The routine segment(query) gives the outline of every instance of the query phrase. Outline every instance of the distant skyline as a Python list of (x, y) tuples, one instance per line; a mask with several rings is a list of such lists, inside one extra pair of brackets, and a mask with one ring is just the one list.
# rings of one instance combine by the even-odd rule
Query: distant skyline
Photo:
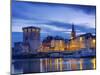
[(95, 23), (96, 7), (94, 6), (89, 6), (79, 5), (63, 4), (44, 3), (32, 2), (25, 2), (13, 1), (12, 6), (12, 32), (22, 32), (22, 27), (33, 26), (42, 28), (41, 29), (41, 37), (44, 36), (42, 37), (49, 35), (53, 36), (57, 35), (59, 36), (70, 37), (71, 29), (72, 28), (71, 25), (74, 24), (75, 26), (76, 34), (78, 35), (82, 34), (89, 33), (95, 34)]

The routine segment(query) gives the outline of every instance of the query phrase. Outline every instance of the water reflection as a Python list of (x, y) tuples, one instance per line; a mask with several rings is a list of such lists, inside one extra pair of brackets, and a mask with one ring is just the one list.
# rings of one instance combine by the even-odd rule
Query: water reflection
[(46, 58), (44, 59), (29, 59), (21, 60), (23, 59), (19, 60), (13, 60), (12, 65), (12, 74), (25, 73), (31, 73), (46, 72), (59, 71), (63, 71), (76, 70), (91, 69), (95, 69), (96, 67), (96, 63), (95, 58), (91, 59), (90, 58), (88, 59), (89, 58), (85, 59), (73, 59), (63, 58), (65, 59), (61, 58), (54, 58), (56, 59), (52, 58)]

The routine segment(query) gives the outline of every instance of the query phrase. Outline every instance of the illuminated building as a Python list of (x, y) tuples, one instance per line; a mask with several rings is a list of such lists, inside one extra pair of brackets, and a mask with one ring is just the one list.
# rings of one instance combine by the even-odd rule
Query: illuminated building
[(27, 44), (29, 44), (29, 52), (32, 53), (36, 53), (40, 45), (40, 28), (36, 27), (24, 27), (23, 30), (23, 42)]
[(47, 36), (42, 42), (42, 44), (40, 46), (40, 52), (46, 52), (50, 51), (51, 45), (51, 40), (54, 38), (51, 36)]
[(95, 51), (96, 45), (96, 36), (95, 36), (90, 33), (83, 34), (78, 36), (76, 36), (76, 32), (73, 24), (72, 27), (71, 37), (68, 41), (68, 38), (67, 40), (61, 37), (62, 36), (58, 36), (52, 37), (54, 36), (47, 36), (40, 44), (40, 28), (36, 27), (24, 27), (23, 30), (23, 42), (16, 43), (14, 49), (15, 53), (30, 53), (45, 52), (53, 52), (68, 51), (75, 51), (80, 50), (85, 48), (88, 49), (94, 49)]
[[(85, 33), (87, 34), (83, 34), (73, 38), (74, 39), (70, 39), (66, 41), (66, 40), (58, 36), (56, 37), (51, 37), (53, 38), (49, 37), (48, 37), (45, 39), (44, 40), (41, 45), (41, 48), (40, 48), (42, 52), (53, 52), (68, 51), (75, 51), (83, 49), (94, 49), (95, 50), (96, 45), (95, 36), (90, 33)], [(50, 39), (47, 39), (48, 38)]]
[(70, 39), (68, 43), (67, 44), (67, 50), (73, 50), (71, 51), (75, 50), (79, 50), (84, 48), (91, 49), (89, 48), (94, 48), (95, 50), (95, 36), (94, 36), (90, 33), (86, 33), (88, 34), (84, 34), (76, 37), (77, 38)]
[(53, 47), (53, 51), (64, 51), (65, 49), (65, 43), (64, 39), (58, 36), (56, 36), (51, 42), (51, 47)]
[(70, 51), (72, 51), (79, 50), (84, 48), (91, 49), (89, 48), (95, 49), (96, 45), (96, 40), (95, 42), (96, 37), (90, 33), (83, 34), (78, 36), (76, 36), (76, 31), (75, 33), (74, 25), (72, 25), (71, 39), (66, 43), (66, 49)]
[(58, 36), (55, 37), (49, 36), (47, 37), (43, 40), (43, 41), (41, 45), (41, 48), (40, 48), (42, 52), (49, 52), (60, 51), (64, 51), (65, 47), (65, 40), (62, 38)]
[(95, 49), (96, 47), (96, 37), (94, 36), (90, 39), (91, 41), (91, 43), (90, 44), (92, 49)]

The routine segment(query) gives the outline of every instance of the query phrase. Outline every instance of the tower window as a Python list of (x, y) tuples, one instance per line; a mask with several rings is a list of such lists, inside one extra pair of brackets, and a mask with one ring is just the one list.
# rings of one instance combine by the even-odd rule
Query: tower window
[(36, 29), (32, 29), (33, 33), (35, 30)]
[(28, 32), (31, 32), (31, 29), (28, 29)]
[(27, 32), (27, 29), (24, 29), (24, 32)]

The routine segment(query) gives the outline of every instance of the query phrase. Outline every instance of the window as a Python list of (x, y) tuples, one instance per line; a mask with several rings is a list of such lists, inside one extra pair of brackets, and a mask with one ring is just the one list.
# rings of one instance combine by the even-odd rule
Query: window
[(24, 29), (24, 32), (27, 32), (27, 29)]
[(93, 44), (95, 44), (95, 39), (93, 39)]
[(83, 37), (80, 37), (80, 41), (84, 40), (83, 39)]
[(31, 29), (28, 29), (28, 32), (31, 32)]
[(35, 30), (36, 29), (32, 29), (33, 33)]

